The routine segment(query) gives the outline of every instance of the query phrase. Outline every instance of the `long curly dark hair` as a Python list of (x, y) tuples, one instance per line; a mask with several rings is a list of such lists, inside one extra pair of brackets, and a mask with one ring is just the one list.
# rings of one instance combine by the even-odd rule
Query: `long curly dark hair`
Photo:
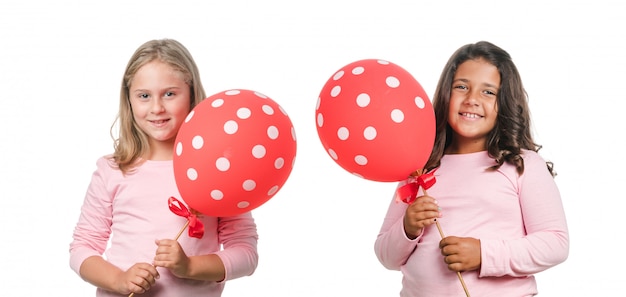
[[(450, 57), (441, 74), (433, 99), (433, 104), (436, 120), (436, 134), (434, 146), (430, 157), (425, 166), (426, 171), (438, 167), (446, 148), (450, 145), (453, 131), (448, 123), (448, 113), (453, 81), (459, 65), (468, 60), (483, 59), (497, 67), (501, 78), (501, 83), (497, 98), (498, 113), (494, 129), (488, 134), (486, 149), (490, 157), (494, 158), (496, 164), (490, 168), (496, 170), (506, 162), (515, 166), (520, 175), (524, 170), (524, 164), (521, 154), (523, 149), (531, 150), (537, 152), (542, 146), (534, 142), (531, 132), (530, 114), (527, 102), (528, 97), (522, 83), (520, 75), (510, 55), (503, 49), (487, 41), (481, 41), (473, 44), (467, 44), (461, 47)], [(556, 176), (552, 162), (547, 162), (548, 169), (552, 175)]]

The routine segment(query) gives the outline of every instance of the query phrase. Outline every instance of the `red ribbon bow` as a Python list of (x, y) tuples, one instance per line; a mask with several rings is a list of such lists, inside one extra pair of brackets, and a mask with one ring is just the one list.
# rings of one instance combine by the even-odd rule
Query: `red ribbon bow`
[(190, 237), (202, 238), (204, 234), (204, 226), (203, 224), (194, 213), (190, 212), (188, 208), (178, 200), (174, 197), (170, 197), (168, 201), (169, 209), (175, 214), (187, 218), (189, 222), (188, 229), (188, 233)]
[(430, 172), (409, 177), (404, 183), (404, 184), (397, 189), (396, 195), (397, 199), (402, 201), (410, 205), (415, 200), (420, 187), (421, 187), (425, 190), (428, 189), (434, 185), (436, 181), (434, 174), (435, 169)]

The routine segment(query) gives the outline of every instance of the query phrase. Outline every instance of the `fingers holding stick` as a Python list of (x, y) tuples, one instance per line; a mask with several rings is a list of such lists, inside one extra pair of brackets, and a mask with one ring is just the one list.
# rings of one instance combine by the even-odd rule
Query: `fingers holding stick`
[[(460, 272), (457, 272), (457, 275), (467, 297), (470, 297), (470, 295), (466, 285), (462, 276)], [(442, 239), (446, 237), (445, 236), (438, 220), (436, 219), (435, 218), (435, 223)], [(416, 171), (416, 176), (418, 177), (424, 173), (421, 169)], [(423, 186), (422, 189), (424, 195), (428, 195), (425, 186)], [(432, 181), (430, 185), (431, 187), (434, 182), (434, 178), (433, 177), (433, 183)]]

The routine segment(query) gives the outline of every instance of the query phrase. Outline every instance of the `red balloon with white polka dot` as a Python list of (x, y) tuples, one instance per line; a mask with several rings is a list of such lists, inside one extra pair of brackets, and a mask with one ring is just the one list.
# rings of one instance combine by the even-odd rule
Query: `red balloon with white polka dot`
[(328, 79), (320, 93), (316, 108), (316, 125), (319, 138), (328, 155), (345, 170), (362, 178), (375, 181), (387, 182), (404, 180), (411, 174), (424, 168), (434, 145), (435, 129), (435, 117), (431, 102), (421, 85), (409, 72), (397, 65), (386, 60), (374, 59), (366, 59), (351, 63), (340, 69)]
[(238, 215), (253, 210), (266, 202), (280, 190), (291, 173), (295, 159), (297, 145), (295, 131), (291, 121), (285, 110), (274, 101), (263, 94), (249, 90), (238, 89), (220, 92), (205, 99), (192, 110), (180, 128), (176, 140), (173, 161), (176, 183), (182, 199), (193, 209), (205, 215), (219, 217)]

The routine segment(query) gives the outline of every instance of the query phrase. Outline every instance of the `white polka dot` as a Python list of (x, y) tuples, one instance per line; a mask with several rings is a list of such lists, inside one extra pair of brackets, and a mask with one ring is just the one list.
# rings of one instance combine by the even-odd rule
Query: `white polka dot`
[(231, 134), (233, 134), (237, 132), (238, 128), (238, 123), (233, 120), (228, 120), (224, 125), (224, 129), (225, 133), (233, 135)]
[(241, 107), (243, 108), (238, 109), (236, 115), (241, 119), (246, 119), (250, 117), (251, 113), (250, 109), (245, 107)]
[(340, 140), (344, 140), (348, 139), (349, 135), (349, 130), (345, 127), (340, 127), (337, 132), (338, 137)]
[(176, 154), (177, 156), (181, 156), (182, 154), (183, 149), (183, 145), (182, 142), (178, 142), (176, 146)]
[(266, 154), (266, 148), (262, 145), (255, 145), (252, 150), (252, 154), (255, 158), (259, 159), (264, 157)]
[(317, 100), (315, 109), (316, 111), (320, 109), (319, 108), (321, 103), (321, 97), (318, 97)]
[(267, 105), (263, 105), (262, 108), (263, 112), (268, 115), (272, 115), (274, 114), (274, 110), (271, 106)]
[(254, 94), (259, 97), (265, 99), (269, 98), (265, 95), (259, 92), (255, 91)]
[(354, 172), (352, 174), (355, 176), (362, 178), (364, 178), (362, 175)]
[(365, 156), (361, 155), (357, 155), (356, 157), (355, 155), (354, 161), (359, 165), (366, 165), (368, 162), (367, 158)]
[(223, 199), (224, 195), (223, 194), (220, 190), (212, 190), (210, 193), (211, 198), (215, 200), (219, 200)]
[(369, 105), (370, 101), (370, 97), (369, 95), (365, 93), (362, 93), (357, 96), (356, 102), (359, 107), (365, 107)]
[(393, 109), (391, 113), (391, 118), (394, 122), (399, 123), (403, 122), (404, 118), (404, 114), (401, 110), (397, 109)]
[(425, 107), (425, 103), (424, 99), (419, 96), (418, 95), (415, 99), (415, 103), (418, 108), (423, 109)]
[(324, 122), (324, 118), (322, 113), (318, 113), (317, 119), (317, 123), (318, 127), (323, 127)]
[(389, 87), (393, 88), (397, 88), (400, 84), (400, 82), (396, 77), (390, 76), (386, 78), (386, 83)]
[(364, 128), (364, 138), (368, 140), (372, 140), (376, 138), (377, 134), (377, 130), (373, 127), (371, 126)]
[(224, 104), (224, 100), (220, 98), (216, 99), (211, 103), (211, 106), (216, 108), (222, 106)]
[(382, 65), (388, 65), (389, 63), (388, 61), (384, 60), (377, 60), (377, 64), (378, 63)]
[(279, 187), (275, 185), (276, 186), (271, 187), (267, 194), (268, 196), (272, 196), (277, 193), (277, 192), (279, 188)]
[(328, 149), (328, 154), (330, 155), (332, 159), (336, 160), (338, 159), (338, 155), (336, 153), (333, 149)]
[(269, 126), (267, 130), (267, 134), (270, 139), (277, 139), (279, 135), (279, 131), (278, 131), (277, 127), (273, 126)]
[(250, 203), (246, 201), (242, 201), (237, 203), (237, 207), (241, 209), (245, 209), (245, 208), (249, 207)]
[(236, 95), (240, 94), (240, 90), (228, 90), (230, 91), (226, 91), (225, 94), (230, 96), (235, 95)]
[(230, 166), (230, 162), (227, 158), (223, 157), (221, 157), (217, 159), (215, 165), (218, 170), (224, 172), (229, 170)]
[(186, 123), (190, 121), (193, 117), (195, 113), (195, 111), (193, 110), (186, 116), (188, 117), (186, 117), (184, 122)]
[(297, 141), (295, 131), (295, 129), (292, 125), (291, 129), (291, 133), (293, 141)]
[(331, 93), (330, 92), (331, 97), (337, 97), (341, 92), (341, 88), (340, 86), (336, 86), (332, 88)]
[(198, 135), (197, 135), (193, 137), (192, 142), (192, 147), (198, 150), (202, 148), (204, 143), (203, 138), (202, 136)]
[(354, 68), (353, 67), (352, 74), (356, 75), (360, 75), (360, 74), (364, 73), (364, 67), (360, 66)]
[(344, 72), (345, 71), (341, 70), (336, 73), (335, 74), (332, 79), (335, 80), (337, 80), (341, 78), (342, 76), (343, 78)]
[(284, 165), (284, 159), (280, 157), (276, 159), (274, 163), (274, 167), (277, 169), (281, 169)]
[(188, 168), (187, 171), (187, 177), (188, 179), (193, 181), (197, 179), (198, 177), (197, 171), (193, 168)]
[(256, 188), (256, 184), (255, 181), (251, 180), (245, 180), (242, 185), (243, 189), (247, 191), (251, 191), (255, 189)]

